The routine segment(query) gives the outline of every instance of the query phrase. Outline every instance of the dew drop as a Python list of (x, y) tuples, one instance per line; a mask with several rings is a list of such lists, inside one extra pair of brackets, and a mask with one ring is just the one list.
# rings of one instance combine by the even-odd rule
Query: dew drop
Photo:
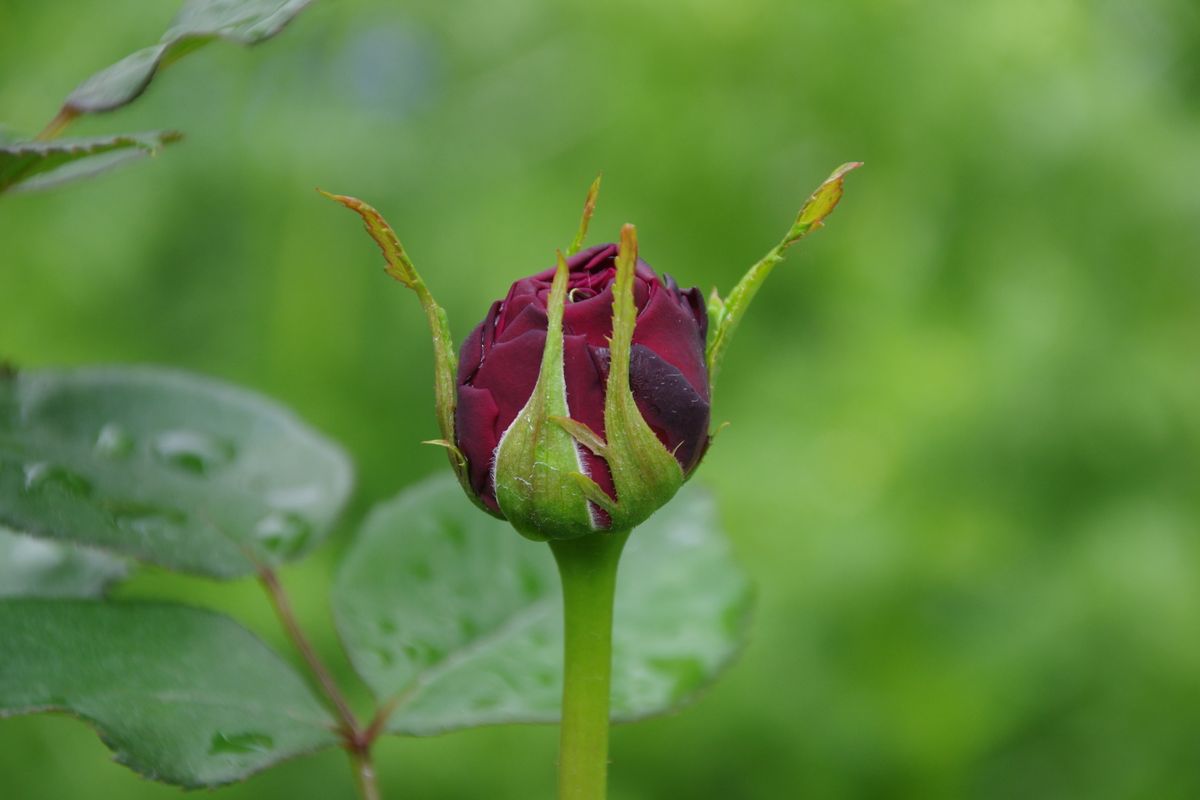
[(284, 557), (297, 553), (307, 543), (312, 531), (311, 523), (297, 514), (286, 511), (272, 511), (255, 526), (254, 535), (256, 540), (273, 554)]
[(153, 443), (153, 452), (162, 462), (176, 468), (198, 475), (206, 475), (228, 463), (234, 458), (234, 447), (207, 434), (184, 430), (170, 430), (158, 434)]
[(37, 462), (24, 465), (24, 489), (26, 493), (37, 493), (53, 487), (79, 497), (88, 497), (92, 492), (92, 485), (88, 480), (64, 467), (46, 462)]
[(268, 504), (276, 508), (295, 511), (311, 507), (320, 503), (323, 495), (322, 487), (315, 485), (302, 485), (302, 486), (273, 489), (267, 492), (266, 499)]
[(487, 711), (492, 710), (497, 706), (501, 704), (500, 698), (493, 693), (484, 692), (470, 698), (469, 703), (471, 710), (476, 711)]
[(66, 553), (62, 547), (50, 542), (27, 536), (15, 536), (7, 555), (10, 564), (18, 574), (30, 574), (47, 572), (59, 566), (66, 559)]
[(123, 458), (132, 452), (134, 444), (132, 436), (121, 426), (113, 421), (104, 425), (96, 436), (95, 451), (102, 456), (113, 458)]
[(268, 752), (274, 745), (273, 737), (265, 734), (254, 732), (228, 733), (217, 731), (212, 737), (209, 750), (209, 754), (239, 754)]
[(403, 654), (411, 664), (436, 664), (444, 658), (444, 651), (440, 648), (423, 642), (406, 642), (401, 647)]
[(186, 513), (178, 509), (137, 502), (118, 501), (109, 504), (109, 508), (118, 526), (141, 537), (176, 538), (187, 521)]

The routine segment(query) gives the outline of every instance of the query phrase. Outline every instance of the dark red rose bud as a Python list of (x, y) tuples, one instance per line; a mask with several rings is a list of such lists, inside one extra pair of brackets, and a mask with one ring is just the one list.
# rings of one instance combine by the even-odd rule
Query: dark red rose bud
[[(553, 268), (514, 283), (504, 299), (493, 304), (483, 322), (466, 338), (459, 359), (455, 442), (467, 461), (470, 486), (489, 509), (503, 516), (496, 492), (495, 457), (501, 440), (530, 400), (538, 381), (546, 345), (552, 283), (556, 274)], [(684, 476), (693, 470), (703, 454), (708, 438), (710, 407), (705, 352), (708, 318), (700, 289), (681, 290), (670, 276), (659, 277), (643, 260), (636, 261), (632, 289), (636, 317), (629, 357), (629, 386), (638, 410), (661, 444), (676, 457)], [(618, 245), (605, 243), (580, 252), (568, 260), (566, 300), (562, 315), (562, 370), (568, 416), (605, 440), (608, 434), (605, 415)], [(582, 469), (613, 501), (620, 502), (609, 465), (605, 457), (579, 446)], [(596, 527), (607, 527), (608, 518), (602, 509), (593, 509)]]
[[(325, 194), (359, 214), (387, 261), (386, 272), (417, 295), (428, 319), (434, 346), (436, 410), (442, 438), (427, 442), (445, 447), (455, 472), (471, 499), (533, 539), (571, 539), (597, 530), (630, 531), (671, 498), (694, 469), (707, 449), (711, 396), (730, 341), (754, 296), (791, 246), (819, 228), (841, 199), (845, 175), (860, 163), (843, 164), (808, 198), (783, 239), (757, 261), (724, 298), (714, 288), (706, 304), (698, 289), (681, 290), (669, 276), (658, 277), (637, 255), (636, 229), (623, 226), (619, 245), (600, 245), (559, 261), (556, 267), (515, 283), (464, 343), (460, 361), (455, 358), (444, 310), (437, 304), (392, 229), (373, 207), (353, 197)], [(571, 253), (581, 248), (594, 210), (599, 178), (590, 187)]]

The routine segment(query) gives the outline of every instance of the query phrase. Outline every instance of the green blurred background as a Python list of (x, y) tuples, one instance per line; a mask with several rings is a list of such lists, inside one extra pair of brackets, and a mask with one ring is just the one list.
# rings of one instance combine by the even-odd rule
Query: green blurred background
[[(544, 267), (572, 235), (587, 182), (601, 169), (606, 179), (591, 240), (609, 240), (626, 220), (638, 224), (644, 258), (688, 284), (728, 286), (783, 233), (806, 194), (840, 161), (864, 159), (837, 214), (774, 275), (732, 345), (714, 415), (732, 421), (703, 465), (740, 558), (760, 586), (753, 641), (719, 686), (682, 714), (616, 730), (613, 743), (612, 798), (1198, 798), (1200, 786), (1200, 9), (1193, 0), (922, 0), (593, 2), (320, 0), (277, 39), (253, 50), (215, 45), (174, 65), (133, 108), (78, 124), (72, 135), (175, 126), (189, 137), (156, 160), (48, 193), (0, 197), (0, 354), (26, 366), (143, 361), (184, 367), (248, 385), (281, 399), (351, 449), (362, 480), (348, 524), (313, 559), (286, 572), (307, 625), (348, 683), (325, 601), (327, 579), (357, 517), (371, 504), (445, 465), (443, 453), (417, 443), (434, 435), (429, 337), (414, 299), (380, 272), (380, 257), (352, 216), (314, 194), (315, 185), (368, 198), (391, 218), (461, 338), (514, 278)], [(80, 79), (159, 36), (176, 4), (146, 0), (0, 0), (0, 120), (36, 132)], [(379, 764), (387, 798), (538, 798), (552, 795), (556, 731), (524, 726), (382, 743)], [(168, 798), (179, 790), (146, 782), (116, 764), (87, 727), (62, 716), (0, 721), (0, 793), (7, 798)], [(352, 797), (344, 756), (330, 751), (213, 793), (216, 798)], [(255, 584), (220, 585), (145, 571), (120, 593), (178, 597), (226, 609), (283, 647)]]

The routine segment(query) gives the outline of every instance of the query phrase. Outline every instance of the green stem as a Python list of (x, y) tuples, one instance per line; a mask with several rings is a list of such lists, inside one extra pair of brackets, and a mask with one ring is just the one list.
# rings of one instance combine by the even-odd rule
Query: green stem
[(619, 533), (598, 533), (571, 540), (551, 541), (550, 545), (557, 562), (563, 586), (564, 608), (564, 677), (558, 787), (560, 800), (603, 800), (606, 796), (610, 694), (613, 603), (619, 559), (629, 532)]
[(378, 784), (369, 748), (358, 752), (351, 752), (350, 755), (356, 778), (356, 784), (360, 797), (364, 800), (380, 800)]

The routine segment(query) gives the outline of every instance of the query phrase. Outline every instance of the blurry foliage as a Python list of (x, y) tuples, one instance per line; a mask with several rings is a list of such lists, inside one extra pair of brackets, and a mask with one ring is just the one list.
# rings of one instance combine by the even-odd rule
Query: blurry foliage
[[(1195, 797), (1200, 791), (1195, 759), (1200, 661), (1200, 491), (1200, 225), (1200, 12), (1192, 0), (783, 3), (779, 0), (580, 3), (332, 1), (313, 5), (282, 37), (253, 51), (211, 47), (173, 66), (170, 92), (157, 85), (121, 115), (122, 128), (177, 127), (190, 135), (164, 157), (66, 190), (0, 199), (0, 355), (28, 365), (147, 360), (206, 371), (273, 394), (349, 447), (362, 472), (358, 509), (445, 465), (443, 453), (416, 444), (435, 435), (425, 323), (409, 296), (372, 268), (378, 253), (311, 189), (317, 184), (370, 197), (395, 225), (461, 338), (514, 278), (547, 265), (575, 227), (580, 193), (599, 169), (606, 177), (591, 240), (614, 238), (621, 222), (637, 222), (645, 260), (687, 284), (728, 286), (770, 243), (828, 164), (859, 157), (868, 165), (828, 228), (780, 268), (733, 346), (715, 414), (732, 421), (704, 463), (740, 555), (762, 588), (755, 640), (727, 680), (687, 713), (614, 732), (613, 800), (677, 797)], [(136, 0), (6, 1), (0, 8), (0, 116), (18, 128), (35, 129), (86, 71), (159, 35), (173, 11)], [(383, 782), (414, 798), (461, 798), (549, 796), (555, 740), (553, 729), (501, 728), (381, 747)], [(177, 796), (107, 763), (93, 734), (65, 719), (20, 719), (0, 725), (0, 776), (24, 798)], [(346, 784), (339, 754), (327, 754), (217, 793), (220, 798), (338, 796)], [(147, 573), (121, 592), (164, 593), (229, 608), (276, 642), (255, 587), (216, 600), (210, 585)], [(326, 620), (323, 582), (344, 536), (291, 576), (307, 618)]]
[(0, 127), (0, 191), (44, 189), (98, 174), (137, 158), (155, 155), (164, 146), (183, 138), (178, 131), (110, 135), (50, 142), (82, 115), (116, 110), (140, 98), (160, 70), (219, 38), (249, 46), (273, 37), (309, 4), (310, 0), (186, 0), (157, 44), (143, 48), (85, 79), (71, 94), (35, 140), (23, 141), (4, 127)]

